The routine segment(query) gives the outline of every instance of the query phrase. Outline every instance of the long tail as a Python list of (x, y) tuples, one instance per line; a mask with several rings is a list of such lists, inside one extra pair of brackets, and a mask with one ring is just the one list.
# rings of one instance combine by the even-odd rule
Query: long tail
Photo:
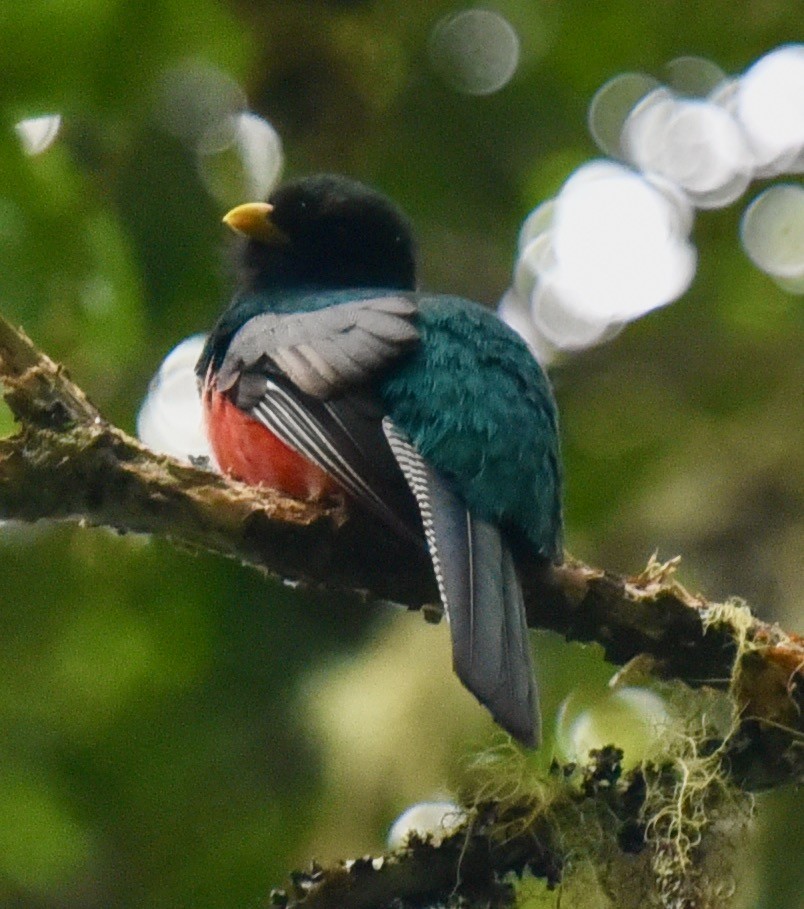
[(530, 747), (537, 747), (540, 740), (540, 718), (522, 592), (511, 553), (496, 526), (473, 516), (447, 480), (439, 475), (386, 418), (384, 428), (395, 456), (418, 503), (443, 604), (450, 624), (454, 670), (463, 683), (491, 713), (495, 721), (521, 742)]

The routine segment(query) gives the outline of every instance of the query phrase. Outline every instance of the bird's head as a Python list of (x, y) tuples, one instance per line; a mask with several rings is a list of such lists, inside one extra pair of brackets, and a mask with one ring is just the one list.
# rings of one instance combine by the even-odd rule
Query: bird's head
[(367, 186), (340, 176), (319, 175), (284, 184), (273, 193), (267, 202), (250, 203), (236, 207), (224, 217), (224, 222), (244, 239), (236, 254), (240, 283), (248, 289), (268, 289), (286, 286), (313, 286), (331, 288), (372, 287), (411, 290), (415, 287), (415, 249), (410, 227), (406, 219), (388, 199)]

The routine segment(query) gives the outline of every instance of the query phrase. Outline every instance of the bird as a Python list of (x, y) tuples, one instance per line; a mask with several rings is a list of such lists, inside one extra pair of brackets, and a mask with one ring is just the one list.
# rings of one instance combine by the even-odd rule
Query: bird
[(518, 565), (561, 563), (563, 557), (562, 478), (557, 409), (549, 380), (523, 340), (487, 307), (455, 295), (430, 292), (417, 287), (417, 249), (410, 222), (395, 204), (374, 188), (341, 175), (317, 174), (282, 183), (265, 201), (237, 205), (222, 220), (236, 233), (234, 256), (235, 292), (205, 341), (196, 369), (207, 436), (220, 470), (234, 478), (315, 502), (338, 494), (374, 516), (396, 538), (414, 542), (428, 552), (451, 637), (452, 664), (456, 675), (503, 729), (526, 747), (537, 747), (542, 737), (539, 704)]

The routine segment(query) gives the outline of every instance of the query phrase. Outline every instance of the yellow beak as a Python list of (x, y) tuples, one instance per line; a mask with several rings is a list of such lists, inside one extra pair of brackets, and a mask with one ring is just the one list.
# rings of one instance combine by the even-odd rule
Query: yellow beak
[(228, 212), (222, 219), (224, 224), (234, 231), (249, 238), (267, 243), (287, 242), (287, 237), (271, 220), (273, 206), (265, 202), (258, 202), (239, 205)]

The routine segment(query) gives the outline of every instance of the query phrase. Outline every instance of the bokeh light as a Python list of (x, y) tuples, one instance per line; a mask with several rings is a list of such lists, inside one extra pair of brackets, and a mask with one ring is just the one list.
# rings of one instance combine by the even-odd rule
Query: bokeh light
[(592, 162), (578, 170), (565, 184), (557, 199), (554, 239), (557, 263), (563, 283), (573, 291), (577, 303), (591, 316), (618, 321), (635, 318), (678, 297), (689, 285), (694, 271), (695, 255), (691, 247), (676, 229), (680, 221), (667, 197), (639, 175), (625, 167), (604, 162)]
[(736, 113), (748, 137), (758, 166), (772, 166), (778, 174), (784, 172), (786, 165), (796, 159), (804, 146), (804, 44), (792, 44), (777, 49), (761, 58), (743, 75), (736, 99)]
[(203, 183), (210, 194), (222, 204), (226, 206), (250, 199), (261, 199), (267, 196), (279, 180), (284, 164), (284, 156), (281, 140), (277, 132), (267, 120), (252, 112), (242, 112), (232, 117), (231, 141), (223, 148), (207, 154), (200, 145), (198, 156), (198, 169)]
[(612, 688), (590, 705), (588, 698), (578, 694), (570, 695), (561, 706), (556, 719), (556, 748), (560, 759), (570, 762), (587, 762), (591, 750), (600, 749), (614, 742), (624, 751), (623, 765), (627, 768), (635, 766), (650, 754), (667, 734), (671, 725), (671, 718), (664, 700), (656, 693), (646, 688), (630, 686)]
[(155, 116), (160, 126), (187, 146), (196, 156), (199, 177), (209, 194), (223, 206), (229, 206), (245, 199), (261, 199), (268, 195), (278, 181), (284, 165), (284, 154), (281, 140), (276, 130), (266, 119), (248, 110), (245, 92), (238, 82), (226, 72), (203, 61), (191, 60), (170, 68), (158, 82)]
[(719, 207), (741, 197), (750, 181), (753, 165), (752, 157), (742, 132), (734, 118), (724, 109), (708, 101), (681, 99), (665, 88), (659, 88), (644, 98), (628, 117), (623, 129), (623, 142), (627, 158), (645, 173), (657, 173), (684, 190), (698, 208)]
[(198, 334), (190, 337), (181, 342), (168, 354), (151, 382), (147, 396), (140, 409), (137, 421), (137, 430), (140, 440), (155, 451), (166, 454), (188, 461), (192, 458), (205, 457), (210, 458), (211, 454), (202, 425), (202, 412), (194, 368), (203, 347), (205, 336)]
[(589, 131), (599, 148), (606, 154), (614, 158), (624, 158), (622, 143), (623, 128), (630, 114), (640, 101), (658, 88), (660, 84), (657, 79), (642, 73), (624, 73), (616, 76), (605, 83), (595, 94), (590, 104), (587, 121)]
[(33, 156), (41, 153), (48, 149), (56, 139), (61, 129), (62, 119), (60, 114), (49, 114), (23, 119), (15, 124), (15, 130), (26, 154)]
[(466, 819), (466, 812), (455, 803), (448, 801), (429, 801), (413, 805), (400, 815), (390, 828), (387, 839), (388, 849), (394, 850), (404, 847), (411, 835), (417, 835), (421, 838), (430, 837), (434, 845), (438, 845), (442, 839), (460, 826)]
[(596, 317), (594, 311), (587, 305), (588, 301), (577, 295), (576, 290), (561, 279), (561, 274), (557, 271), (546, 275), (536, 284), (531, 299), (531, 318), (540, 335), (557, 350), (572, 350), (585, 348), (611, 338), (620, 330), (620, 323)]
[[(536, 209), (523, 224), (512, 292), (518, 299), (529, 301), (533, 326), (552, 349), (576, 349), (586, 347), (614, 336), (624, 323), (677, 298), (689, 285), (695, 270), (696, 254), (686, 236), (691, 220), (684, 200), (623, 165), (609, 161), (593, 161), (581, 167), (568, 180), (555, 200)], [(509, 300), (501, 316), (509, 320), (517, 311)], [(541, 346), (531, 337), (528, 341), (535, 350)]]
[(707, 98), (722, 85), (726, 82), (728, 77), (720, 67), (712, 61), (702, 57), (691, 55), (676, 58), (668, 63), (664, 68), (667, 84), (680, 95), (692, 98)]
[[(693, 199), (698, 207), (713, 207), (717, 188), (733, 181), (728, 172), (740, 177), (745, 185), (754, 176), (775, 176), (796, 165), (804, 145), (804, 45), (786, 45), (762, 57), (740, 77), (730, 78), (712, 62), (698, 57), (680, 57), (666, 65), (667, 86), (645, 73), (627, 73), (616, 76), (601, 87), (590, 102), (589, 129), (598, 146), (607, 154), (625, 159), (647, 173), (657, 170), (693, 193), (704, 193), (700, 200)], [(716, 204), (726, 205), (738, 198), (745, 189), (734, 188)]]
[(782, 283), (784, 287), (792, 292), (804, 293), (804, 187), (796, 184), (782, 184), (771, 187), (758, 196), (745, 211), (741, 224), (741, 239), (747, 254), (757, 267)]
[(533, 241), (544, 235), (552, 225), (555, 215), (555, 200), (551, 199), (538, 206), (530, 213), (521, 226), (518, 241), (518, 247), (520, 255), (524, 255), (525, 251)]
[(517, 33), (508, 20), (495, 11), (481, 9), (468, 9), (442, 18), (433, 29), (429, 44), (429, 55), (432, 67), (450, 87), (459, 92), (471, 95), (489, 95), (503, 88), (515, 74), (520, 58), (520, 41)]
[(545, 367), (555, 360), (558, 350), (537, 328), (532, 318), (529, 299), (524, 299), (516, 294), (513, 289), (509, 289), (503, 296), (498, 305), (497, 314), (499, 318), (520, 335), (527, 344), (535, 358)]
[[(690, 240), (696, 210), (723, 208), (743, 197), (753, 179), (804, 172), (804, 44), (781, 46), (760, 59), (742, 77), (730, 78), (710, 60), (692, 56), (676, 58), (665, 66), (666, 86), (647, 74), (623, 73), (609, 80), (597, 91), (589, 107), (588, 128), (597, 145), (614, 160), (590, 162), (575, 170), (556, 197), (536, 207), (522, 224), (512, 284), (498, 308), (499, 315), (518, 332), (545, 363), (562, 350), (577, 350), (608, 340), (628, 322), (680, 297), (692, 283), (698, 256)], [(801, 187), (789, 185), (767, 191), (748, 209), (742, 223), (743, 244), (752, 260), (789, 293), (803, 293)]]
[(203, 61), (190, 60), (169, 68), (158, 82), (155, 106), (155, 116), (158, 123), (164, 130), (179, 139), (192, 149), (210, 153), (225, 148), (233, 141), (237, 115), (246, 108), (245, 92), (236, 80), (222, 70)]

